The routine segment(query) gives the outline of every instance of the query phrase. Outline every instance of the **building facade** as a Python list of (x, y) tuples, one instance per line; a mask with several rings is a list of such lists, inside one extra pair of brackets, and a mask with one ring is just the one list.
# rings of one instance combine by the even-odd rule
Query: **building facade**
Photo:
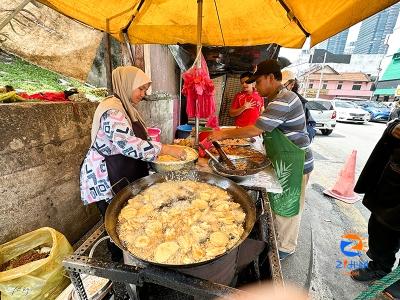
[(368, 75), (362, 72), (353, 72), (339, 73), (328, 65), (323, 68), (317, 67), (301, 76), (299, 79), (303, 88), (303, 94), (305, 90), (306, 97), (311, 98), (315, 98), (320, 89), (319, 98), (328, 99), (333, 99), (336, 97), (346, 97), (366, 99), (370, 99), (373, 93), (372, 89), (373, 87), (373, 83)]
[(347, 29), (343, 31), (328, 39), (316, 46), (316, 49), (324, 49), (332, 53), (337, 54), (344, 54), (344, 52), (349, 32), (349, 29)]
[(358, 38), (355, 44), (354, 52), (352, 53), (359, 54), (386, 54), (388, 50), (387, 37), (388, 35), (392, 34), (399, 15), (400, 3), (398, 3), (373, 16), (363, 21), (359, 33)]
[(376, 88), (374, 92), (374, 98), (378, 101), (391, 101), (395, 100), (400, 99), (400, 49), (392, 56), (392, 60), (386, 69), (383, 75), (377, 83)]

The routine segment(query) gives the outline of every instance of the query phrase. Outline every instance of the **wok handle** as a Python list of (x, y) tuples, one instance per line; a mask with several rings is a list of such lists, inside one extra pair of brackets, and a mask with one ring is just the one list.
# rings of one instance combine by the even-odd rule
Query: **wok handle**
[(118, 184), (119, 184), (123, 181), (127, 182), (126, 183), (125, 186), (129, 185), (131, 182), (125, 177), (123, 177), (111, 186), (111, 191), (114, 197), (115, 195), (116, 197), (116, 193), (114, 191), (114, 187), (118, 186)]

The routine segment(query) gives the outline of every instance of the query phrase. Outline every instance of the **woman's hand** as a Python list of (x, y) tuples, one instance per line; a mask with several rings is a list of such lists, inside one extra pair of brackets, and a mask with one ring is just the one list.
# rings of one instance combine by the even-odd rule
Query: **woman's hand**
[(161, 150), (160, 155), (170, 155), (174, 157), (183, 161), (186, 160), (187, 154), (184, 148), (175, 146), (173, 145), (163, 145)]

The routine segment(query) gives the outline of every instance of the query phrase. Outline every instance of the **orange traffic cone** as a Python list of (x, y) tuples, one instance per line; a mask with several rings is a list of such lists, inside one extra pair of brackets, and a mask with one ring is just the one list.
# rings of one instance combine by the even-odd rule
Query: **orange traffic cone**
[(355, 180), (355, 175), (356, 159), (357, 151), (353, 150), (344, 167), (340, 172), (339, 176), (336, 183), (332, 189), (323, 191), (323, 193), (337, 199), (351, 204), (358, 201), (362, 198), (354, 192)]

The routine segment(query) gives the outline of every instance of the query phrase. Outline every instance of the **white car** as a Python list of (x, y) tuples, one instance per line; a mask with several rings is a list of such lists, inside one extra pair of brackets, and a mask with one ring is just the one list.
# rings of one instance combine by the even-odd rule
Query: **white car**
[(340, 121), (345, 122), (350, 122), (364, 124), (370, 121), (371, 117), (371, 116), (368, 112), (364, 110), (354, 103), (349, 101), (337, 100), (332, 100), (332, 102), (333, 106), (337, 113), (337, 121), (340, 122)]
[(316, 123), (316, 129), (319, 129), (323, 135), (330, 135), (333, 131), (336, 125), (336, 112), (331, 101), (322, 99), (317, 99), (308, 99), (306, 106), (309, 110), (312, 117)]

